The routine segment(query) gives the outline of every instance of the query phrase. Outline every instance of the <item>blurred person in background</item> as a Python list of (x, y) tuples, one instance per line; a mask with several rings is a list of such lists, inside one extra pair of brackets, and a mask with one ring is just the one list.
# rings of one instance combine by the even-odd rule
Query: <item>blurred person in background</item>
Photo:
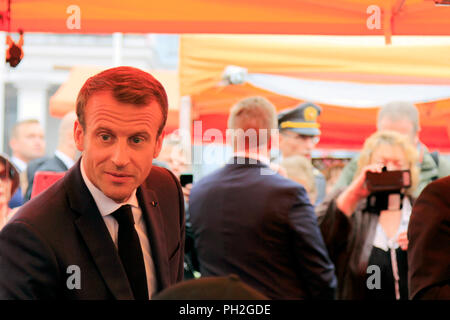
[[(12, 130), (11, 137), (9, 143), (12, 153), (11, 161), (16, 167), (20, 173), (24, 172), (28, 163), (33, 160), (44, 156), (46, 143), (44, 137), (44, 130), (38, 120), (32, 119), (21, 121), (15, 124)], [(20, 185), (19, 187), (13, 196), (9, 204), (10, 208), (20, 207), (24, 202), (23, 194), (26, 189), (25, 185)]]
[(231, 274), (237, 274), (242, 281), (272, 299), (333, 299), (336, 286), (334, 267), (330, 260), (321, 235), (313, 208), (303, 187), (297, 183), (281, 176), (271, 169), (269, 157), (273, 132), (277, 126), (275, 108), (267, 99), (258, 96), (246, 98), (240, 101), (231, 109), (227, 129), (234, 152), (233, 158), (223, 167), (207, 175), (195, 183), (191, 191), (189, 209), (202, 276), (223, 276)]
[(408, 247), (408, 280), (410, 284), (409, 289), (409, 298), (415, 300), (450, 300), (450, 199), (448, 195), (450, 188), (450, 176), (436, 180), (431, 183), (425, 188), (416, 201), (413, 208), (408, 229), (408, 236), (410, 244)]
[[(408, 299), (407, 272), (407, 258), (406, 251), (408, 244), (406, 233), (414, 197), (412, 195), (418, 179), (417, 152), (406, 136), (393, 131), (380, 131), (371, 135), (365, 142), (361, 152), (355, 177), (350, 186), (338, 189), (328, 195), (323, 203), (316, 208), (320, 227), (331, 258), (335, 264), (338, 278), (338, 299)], [(366, 172), (381, 172), (384, 166), (388, 171), (397, 170), (411, 170), (411, 187), (396, 197), (387, 198), (392, 201), (389, 208), (369, 209), (371, 203), (367, 200), (370, 192), (367, 188), (366, 179)], [(368, 266), (378, 266), (380, 270), (380, 286), (372, 289), (368, 287)], [(396, 207), (393, 200), (397, 200)]]
[(327, 194), (331, 193), (340, 176), (342, 171), (345, 166), (345, 163), (341, 162), (335, 162), (325, 168), (323, 171), (326, 181), (326, 194)]
[(190, 219), (189, 208), (189, 199), (190, 191), (192, 187), (192, 183), (184, 184), (181, 180), (181, 175), (190, 172), (191, 168), (190, 163), (187, 156), (187, 152), (182, 148), (181, 139), (177, 134), (173, 133), (165, 136), (160, 154), (157, 158), (152, 161), (154, 165), (163, 167), (171, 170), (181, 183), (184, 198), (185, 212), (185, 244), (184, 267), (184, 279), (186, 280), (200, 277), (199, 266)]
[(152, 162), (156, 165), (164, 167), (170, 169), (178, 178), (182, 172), (183, 173), (190, 169), (189, 167), (189, 163), (186, 152), (182, 146), (180, 137), (173, 133), (168, 135), (164, 139), (163, 144), (160, 155)]
[(27, 187), (23, 202), (30, 200), (35, 174), (40, 171), (64, 172), (71, 168), (74, 165), (78, 155), (79, 154), (75, 143), (73, 134), (74, 130), (74, 124), (77, 118), (75, 111), (66, 114), (62, 119), (59, 127), (58, 138), (58, 145), (53, 157), (46, 157), (40, 158), (30, 161), (26, 169)]
[[(283, 158), (298, 155), (311, 159), (312, 152), (316, 146), (320, 139), (320, 125), (317, 121), (317, 117), (320, 115), (321, 109), (318, 105), (306, 101), (295, 108), (283, 111), (278, 116), (278, 127), (280, 132), (279, 139), (279, 148)], [(317, 193), (314, 204), (316, 205), (322, 202), (325, 196), (326, 186), (325, 176), (316, 168), (312, 166)]]
[(287, 158), (284, 158), (280, 166), (285, 169), (286, 177), (304, 186), (310, 199), (311, 203), (314, 203), (316, 198), (317, 192), (315, 184), (315, 179), (313, 173), (313, 167), (309, 159), (299, 155), (295, 155)]
[(10, 160), (8, 156), (0, 153), (0, 230), (2, 229), (13, 213), (15, 211), (8, 208), (8, 203), (14, 193), (17, 189), (19, 185), (19, 174), (17, 170)]
[[(418, 154), (418, 163), (420, 167), (419, 182), (414, 194), (417, 197), (425, 187), (428, 184), (436, 179), (450, 175), (450, 162), (436, 152), (430, 153), (425, 145), (419, 139), (420, 128), (419, 113), (417, 108), (413, 103), (400, 101), (388, 103), (379, 110), (377, 121), (377, 131), (388, 130), (392, 130), (406, 135), (412, 144), (417, 148)], [(349, 162), (343, 170), (335, 186), (337, 188), (348, 186), (353, 179), (357, 166), (358, 156)]]

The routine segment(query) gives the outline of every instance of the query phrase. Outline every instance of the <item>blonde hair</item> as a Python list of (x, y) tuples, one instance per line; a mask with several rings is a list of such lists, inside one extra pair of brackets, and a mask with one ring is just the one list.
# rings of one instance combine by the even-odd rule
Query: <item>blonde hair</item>
[(296, 155), (283, 159), (281, 165), (286, 171), (288, 178), (299, 183), (303, 185), (310, 196), (310, 198), (315, 197), (316, 192), (316, 188), (314, 176), (313, 171), (314, 169), (311, 163), (305, 156)]
[(271, 130), (277, 128), (277, 119), (275, 106), (267, 99), (261, 96), (255, 96), (251, 97), (245, 98), (238, 102), (231, 108), (228, 120), (228, 129), (241, 129), (245, 132), (248, 130), (255, 130), (258, 135), (258, 144), (264, 144), (260, 142), (259, 137), (260, 130), (267, 130), (266, 142), (270, 141), (271, 134)]
[(371, 163), (372, 154), (382, 144), (399, 147), (404, 151), (409, 168), (411, 172), (411, 186), (406, 193), (412, 195), (419, 182), (419, 169), (417, 161), (418, 157), (417, 151), (406, 135), (393, 131), (386, 130), (376, 132), (366, 139), (358, 161), (358, 167), (354, 177), (356, 179), (363, 168)]

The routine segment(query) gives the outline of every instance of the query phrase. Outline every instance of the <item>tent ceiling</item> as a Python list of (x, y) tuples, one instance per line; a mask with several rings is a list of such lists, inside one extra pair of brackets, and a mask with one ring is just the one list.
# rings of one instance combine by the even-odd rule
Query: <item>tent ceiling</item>
[[(348, 35), (430, 35), (450, 35), (449, 7), (436, 7), (431, 0), (277, 0), (255, 0), (167, 0), (163, 1), (131, 0), (126, 1), (112, 0), (11, 0), (11, 22), (10, 27), (4, 18), (2, 29), (14, 31), (21, 27), (27, 32), (84, 33), (109, 33), (116, 32), (139, 33), (241, 33), (264, 34), (309, 34)], [(71, 5), (76, 5), (79, 10), (80, 27), (75, 29), (68, 28), (73, 14)], [(375, 28), (367, 28), (367, 21), (379, 13), (380, 26)], [(7, 1), (3, 0), (1, 10), (7, 10)], [(368, 7), (377, 6), (376, 13)]]
[(218, 84), (226, 67), (232, 65), (246, 68), (249, 73), (266, 73), (321, 80), (344, 81), (348, 80), (356, 82), (372, 83), (423, 84), (450, 85), (450, 43), (447, 38), (439, 44), (423, 45), (413, 41), (409, 44), (386, 46), (381, 43), (366, 43), (361, 39), (359, 44), (354, 41), (346, 41), (347, 37), (339, 39), (326, 37), (283, 36), (235, 35), (182, 35), (180, 41), (180, 75), (181, 95), (195, 94)]

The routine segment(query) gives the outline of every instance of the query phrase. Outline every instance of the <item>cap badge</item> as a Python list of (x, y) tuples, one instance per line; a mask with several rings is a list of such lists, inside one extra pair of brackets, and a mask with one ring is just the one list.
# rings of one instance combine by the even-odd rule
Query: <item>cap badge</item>
[(318, 113), (317, 111), (314, 107), (310, 106), (306, 108), (305, 107), (304, 114), (304, 119), (307, 121), (316, 121), (317, 115), (318, 117)]

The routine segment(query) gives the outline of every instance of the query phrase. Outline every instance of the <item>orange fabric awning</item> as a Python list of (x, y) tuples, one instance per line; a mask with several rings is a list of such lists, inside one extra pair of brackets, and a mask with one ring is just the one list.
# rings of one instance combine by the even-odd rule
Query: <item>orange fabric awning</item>
[[(191, 95), (193, 120), (202, 120), (204, 131), (212, 127), (225, 131), (229, 108), (241, 98), (253, 95), (263, 95), (273, 102), (279, 111), (294, 106), (302, 101), (281, 95), (245, 83), (237, 85), (227, 85), (222, 83), (222, 74), (227, 66), (236, 65), (247, 69), (249, 73), (259, 73), (281, 75), (303, 79), (337, 81), (374, 84), (395, 84), (450, 85), (450, 43), (439, 45), (395, 45), (349, 44), (339, 39), (332, 39), (327, 44), (320, 37), (237, 35), (182, 35), (180, 47), (180, 82), (182, 95)], [(324, 109), (318, 120), (321, 125), (322, 134), (319, 148), (330, 149), (359, 149), (367, 137), (375, 131), (376, 115), (379, 106), (368, 108), (357, 108), (319, 103)], [(420, 136), (423, 141), (431, 150), (438, 149), (444, 152), (450, 152), (450, 99), (445, 99), (417, 104), (420, 112), (422, 130)], [(195, 142), (200, 137), (194, 137)], [(327, 94), (326, 87), (323, 95)]]
[[(366, 138), (376, 131), (376, 123), (378, 108), (354, 108), (321, 104), (322, 112), (318, 118), (322, 133), (320, 141), (317, 147), (321, 149), (333, 149), (360, 150)], [(209, 129), (219, 129), (225, 135), (230, 107), (242, 98), (255, 95), (261, 95), (267, 98), (276, 106), (278, 111), (288, 108), (294, 107), (304, 101), (290, 98), (257, 88), (247, 84), (233, 85), (220, 88), (212, 88), (192, 97), (193, 111), (193, 120), (202, 121), (202, 133)], [(416, 104), (419, 111), (421, 129), (419, 136), (422, 142), (431, 150), (439, 150), (450, 154), (450, 98), (433, 102)], [(202, 136), (194, 136), (194, 142), (199, 144), (202, 140)]]
[[(55, 94), (50, 98), (49, 105), (50, 114), (55, 117), (62, 117), (69, 111), (75, 110), (75, 104), (78, 93), (85, 81), (90, 77), (106, 69), (101, 67), (85, 66), (76, 66), (71, 69), (69, 76), (66, 82), (62, 84)], [(178, 72), (175, 70), (155, 70), (150, 72), (153, 76), (161, 82), (165, 89), (168, 96), (169, 108), (168, 117), (165, 132), (171, 132), (179, 127), (179, 89)]]
[[(237, 33), (272, 34), (382, 35), (450, 35), (449, 7), (435, 7), (433, 0), (277, 0), (214, 0), (167, 0), (163, 1), (131, 0), (126, 1), (112, 0), (11, 0), (11, 21), (10, 30), (15, 32), (19, 27), (28, 32), (83, 33), (110, 33), (115, 32), (138, 33)], [(69, 28), (67, 22), (71, 23), (72, 16), (78, 12), (80, 17), (80, 27), (75, 29)], [(380, 26), (372, 29), (367, 26), (374, 14), (379, 16)], [(3, 19), (2, 30), (8, 31), (8, 22)], [(7, 0), (2, 2), (2, 11), (7, 8)], [(368, 6), (376, 6), (376, 11), (370, 10)]]
[(347, 40), (334, 38), (329, 41), (320, 37), (240, 35), (182, 35), (180, 41), (180, 84), (181, 95), (195, 94), (215, 86), (220, 82), (225, 68), (229, 65), (234, 65), (248, 69), (248, 73), (266, 73), (284, 75), (307, 79), (314, 79), (373, 83), (434, 84), (450, 84), (450, 43), (442, 45), (397, 45), (393, 46), (365, 44)]

